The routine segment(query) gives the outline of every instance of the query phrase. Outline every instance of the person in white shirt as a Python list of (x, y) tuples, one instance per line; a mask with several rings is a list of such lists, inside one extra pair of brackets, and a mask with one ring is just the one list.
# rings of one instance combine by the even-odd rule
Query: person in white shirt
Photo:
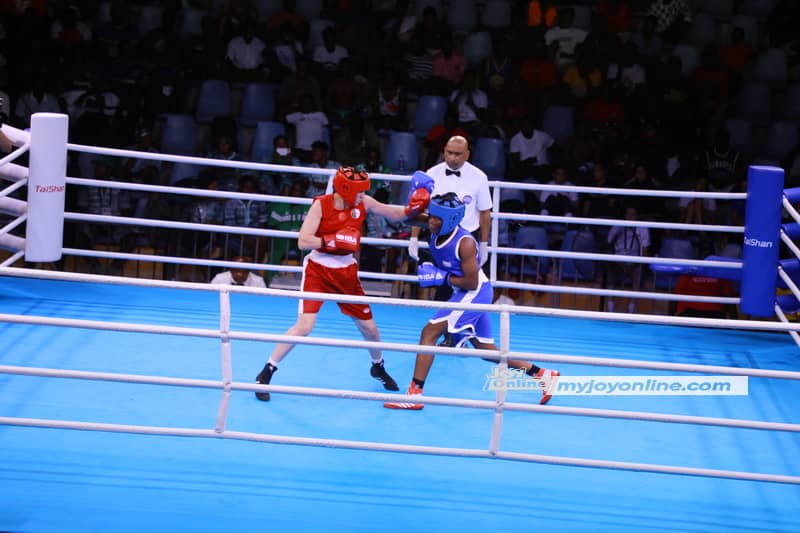
[(542, 170), (547, 168), (549, 161), (548, 149), (553, 146), (554, 140), (548, 133), (534, 128), (533, 118), (526, 116), (521, 120), (520, 131), (511, 138), (509, 149), (511, 165), (511, 175), (518, 178), (527, 179), (542, 179)]
[(584, 41), (587, 35), (587, 31), (573, 26), (574, 16), (574, 9), (567, 7), (559, 9), (558, 25), (551, 28), (546, 31), (544, 36), (545, 42), (548, 47), (554, 47), (556, 52), (556, 64), (560, 71), (564, 71), (568, 65), (575, 63), (575, 52), (576, 46)]
[[(210, 283), (213, 284), (230, 285), (234, 285), (251, 287), (266, 288), (265, 282), (263, 278), (258, 276), (246, 269), (242, 268), (231, 268), (230, 270), (222, 272), (214, 276)], [(244, 263), (252, 262), (250, 258), (243, 256), (234, 256), (231, 260), (235, 262)]]
[(488, 98), (485, 92), (478, 87), (475, 70), (469, 70), (465, 73), (459, 88), (452, 92), (449, 98), (450, 105), (458, 115), (458, 125), (464, 129), (472, 138), (481, 138), (485, 125), (486, 117), (488, 110)]
[(340, 62), (349, 56), (348, 50), (336, 42), (336, 31), (331, 25), (323, 30), (322, 35), (323, 43), (314, 49), (312, 57), (313, 62), (325, 73), (332, 75), (336, 70)]
[(255, 27), (253, 21), (247, 21), (244, 25), (241, 34), (231, 39), (227, 46), (226, 59), (232, 67), (233, 75), (239, 80), (246, 81), (258, 79), (264, 64), (264, 53), (267, 45), (259, 38), (255, 34)]
[(327, 116), (323, 112), (314, 110), (313, 103), (313, 99), (310, 94), (306, 94), (301, 97), (301, 107), (300, 111), (289, 113), (286, 117), (286, 122), (294, 126), (295, 130), (295, 143), (294, 152), (302, 162), (308, 163), (311, 162), (311, 150), (314, 142), (324, 139), (324, 129), (329, 123)]

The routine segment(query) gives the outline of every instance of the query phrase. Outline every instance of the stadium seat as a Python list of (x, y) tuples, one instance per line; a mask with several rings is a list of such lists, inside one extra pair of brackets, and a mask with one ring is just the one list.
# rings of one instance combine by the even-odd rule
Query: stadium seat
[(477, 16), (476, 3), (472, 0), (450, 0), (449, 5), (448, 12), (446, 21), (448, 25), (452, 29), (455, 34), (462, 35), (467, 35), (474, 29), (477, 23)]
[(737, 117), (761, 124), (766, 124), (770, 117), (771, 107), (771, 94), (769, 86), (762, 82), (752, 81), (744, 83), (735, 99), (735, 113)]
[(487, 0), (481, 13), (481, 24), (486, 27), (492, 30), (503, 29), (510, 27), (511, 23), (511, 3), (507, 0)]
[(741, 119), (729, 119), (724, 122), (731, 135), (731, 148), (746, 155), (752, 154), (753, 150), (753, 139), (752, 126), (747, 120)]
[(758, 20), (764, 20), (773, 10), (778, 0), (743, 0), (739, 8), (739, 13), (742, 15), (749, 15), (754, 17)]
[[(508, 262), (508, 273), (515, 276), (519, 276), (522, 280), (525, 276), (534, 277), (541, 279), (549, 272), (551, 264), (551, 259), (547, 257), (525, 256), (513, 256)], [(539, 226), (528, 226), (527, 225), (519, 228), (514, 238), (513, 244), (513, 248), (545, 250), (548, 250), (548, 237), (545, 229)]]
[(490, 180), (499, 181), (505, 179), (505, 170), (506, 166), (505, 155), (505, 146), (502, 139), (492, 138), (479, 138), (472, 150), (472, 158), (470, 162), (485, 172)]
[(309, 33), (308, 37), (307, 50), (313, 53), (314, 49), (318, 46), (323, 44), (322, 38), (322, 34), (325, 29), (329, 27), (335, 27), (335, 24), (331, 20), (325, 19), (314, 19), (309, 22)]
[(689, 76), (696, 69), (700, 62), (700, 51), (696, 46), (684, 43), (679, 43), (673, 48), (672, 55), (677, 57), (681, 60), (682, 66), (681, 73), (685, 76)]
[(273, 141), (276, 136), (286, 134), (286, 130), (285, 126), (282, 122), (268, 121), (262, 121), (257, 124), (250, 151), (250, 160), (257, 162), (266, 162), (271, 160), (273, 152)]
[(486, 31), (476, 31), (467, 36), (463, 45), (463, 52), (468, 64), (473, 67), (479, 67), (487, 59), (491, 56), (492, 48), (491, 35)]
[(213, 121), (214, 118), (231, 115), (232, 110), (231, 99), (231, 87), (228, 81), (222, 80), (204, 80), (200, 86), (195, 114), (196, 121), (201, 124), (207, 124)]
[(161, 26), (162, 18), (163, 8), (159, 6), (154, 6), (144, 5), (138, 7), (138, 18), (137, 25), (140, 36)]
[(171, 154), (190, 155), (195, 154), (195, 149), (198, 132), (198, 127), (193, 116), (186, 114), (167, 114), (163, 116), (164, 120), (164, 124), (161, 136), (160, 148), (163, 153)]
[(734, 0), (701, 0), (696, 3), (694, 7), (719, 19), (727, 19), (732, 15), (734, 6)]
[(571, 106), (551, 105), (544, 110), (542, 121), (542, 129), (557, 141), (564, 141), (574, 136), (575, 132), (575, 125), (574, 110)]
[(574, 10), (574, 19), (573, 26), (591, 33), (592, 30), (592, 19), (593, 17), (592, 8), (588, 5), (573, 4), (568, 6)]
[(182, 20), (180, 34), (181, 32), (181, 37), (186, 38), (202, 34), (202, 26), (204, 17), (210, 16), (209, 12), (205, 10), (190, 8), (186, 8), (181, 11)]
[(422, 19), (425, 8), (429, 7), (433, 7), (436, 11), (437, 18), (441, 20), (444, 18), (444, 11), (441, 0), (418, 0), (414, 3), (415, 7), (415, 14), (418, 20)]
[(759, 53), (754, 62), (753, 73), (753, 78), (757, 81), (761, 81), (766, 83), (773, 87), (783, 87), (786, 83), (788, 76), (787, 55), (783, 49), (775, 48), (770, 48)]
[[(565, 281), (572, 281), (589, 282), (594, 281), (597, 272), (596, 261), (583, 259), (574, 259), (564, 258), (559, 261), (558, 282)], [(596, 253), (598, 250), (594, 234), (588, 229), (581, 230), (568, 230), (564, 235), (562, 242), (561, 250), (565, 251), (589, 253)]]
[[(678, 278), (682, 272), (682, 266), (671, 264), (658, 264), (654, 263), (649, 265), (654, 275), (654, 286), (658, 289), (673, 290)], [(696, 257), (692, 243), (687, 239), (667, 238), (662, 240), (661, 246), (659, 252), (659, 257), (672, 258), (695, 259)]]
[(800, 121), (800, 84), (794, 84), (788, 87), (783, 101), (782, 114), (782, 118), (793, 121)]
[(792, 149), (796, 147), (800, 138), (798, 135), (798, 123), (786, 121), (777, 121), (771, 123), (768, 128), (766, 137), (766, 141), (761, 154), (779, 166)]
[(744, 31), (745, 41), (747, 43), (756, 49), (758, 49), (759, 39), (759, 29), (758, 20), (752, 16), (739, 14), (741, 15), (735, 15), (730, 19), (729, 24), (731, 29), (739, 27)]
[(414, 124), (414, 134), (419, 138), (424, 138), (435, 124), (444, 124), (448, 105), (446, 97), (430, 95), (423, 95), (419, 97), (415, 113)]
[(296, 13), (297, 13), (303, 16), (308, 20), (312, 20), (320, 18), (320, 15), (322, 11), (322, 0), (297, 0), (296, 5)]
[(416, 136), (412, 133), (394, 131), (390, 132), (385, 151), (384, 164), (391, 169), (392, 172), (411, 175), (414, 171), (418, 169), (419, 161), (419, 153)]
[(706, 13), (696, 13), (693, 18), (692, 24), (687, 35), (687, 41), (688, 43), (701, 48), (713, 43), (716, 39), (717, 27), (715, 19), (710, 15)]
[(201, 168), (200, 166), (194, 164), (177, 162), (173, 164), (170, 174), (169, 185), (174, 185), (184, 180), (193, 179), (197, 177)]
[(275, 120), (275, 96), (277, 89), (277, 84), (252, 82), (245, 86), (242, 98), (242, 106), (239, 117), (239, 124), (245, 126), (254, 126), (259, 122)]

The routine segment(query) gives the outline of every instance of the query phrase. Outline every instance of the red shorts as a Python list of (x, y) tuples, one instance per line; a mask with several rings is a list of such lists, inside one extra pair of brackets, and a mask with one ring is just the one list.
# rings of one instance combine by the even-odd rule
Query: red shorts
[[(333, 294), (343, 294), (361, 296), (365, 294), (358, 277), (358, 263), (342, 268), (330, 268), (319, 264), (311, 260), (307, 260), (304, 267), (302, 286), (303, 291)], [(368, 304), (338, 303), (342, 313), (360, 320), (369, 320), (374, 317)], [(301, 313), (318, 313), (324, 301), (312, 300), (301, 300)]]

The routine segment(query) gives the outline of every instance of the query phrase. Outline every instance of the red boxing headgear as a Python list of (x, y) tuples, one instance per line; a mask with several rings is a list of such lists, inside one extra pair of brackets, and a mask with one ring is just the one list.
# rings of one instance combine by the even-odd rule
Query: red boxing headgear
[(333, 184), (334, 191), (339, 194), (350, 207), (354, 206), (358, 193), (369, 190), (370, 186), (370, 179), (368, 174), (364, 171), (357, 170), (352, 167), (340, 167), (335, 174)]

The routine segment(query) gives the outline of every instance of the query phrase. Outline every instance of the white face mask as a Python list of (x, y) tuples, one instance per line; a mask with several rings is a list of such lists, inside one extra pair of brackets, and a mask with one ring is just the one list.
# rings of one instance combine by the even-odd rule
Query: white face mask
[(276, 149), (277, 154), (281, 156), (285, 156), (289, 155), (291, 151), (290, 148), (286, 148), (281, 147), (277, 148)]

